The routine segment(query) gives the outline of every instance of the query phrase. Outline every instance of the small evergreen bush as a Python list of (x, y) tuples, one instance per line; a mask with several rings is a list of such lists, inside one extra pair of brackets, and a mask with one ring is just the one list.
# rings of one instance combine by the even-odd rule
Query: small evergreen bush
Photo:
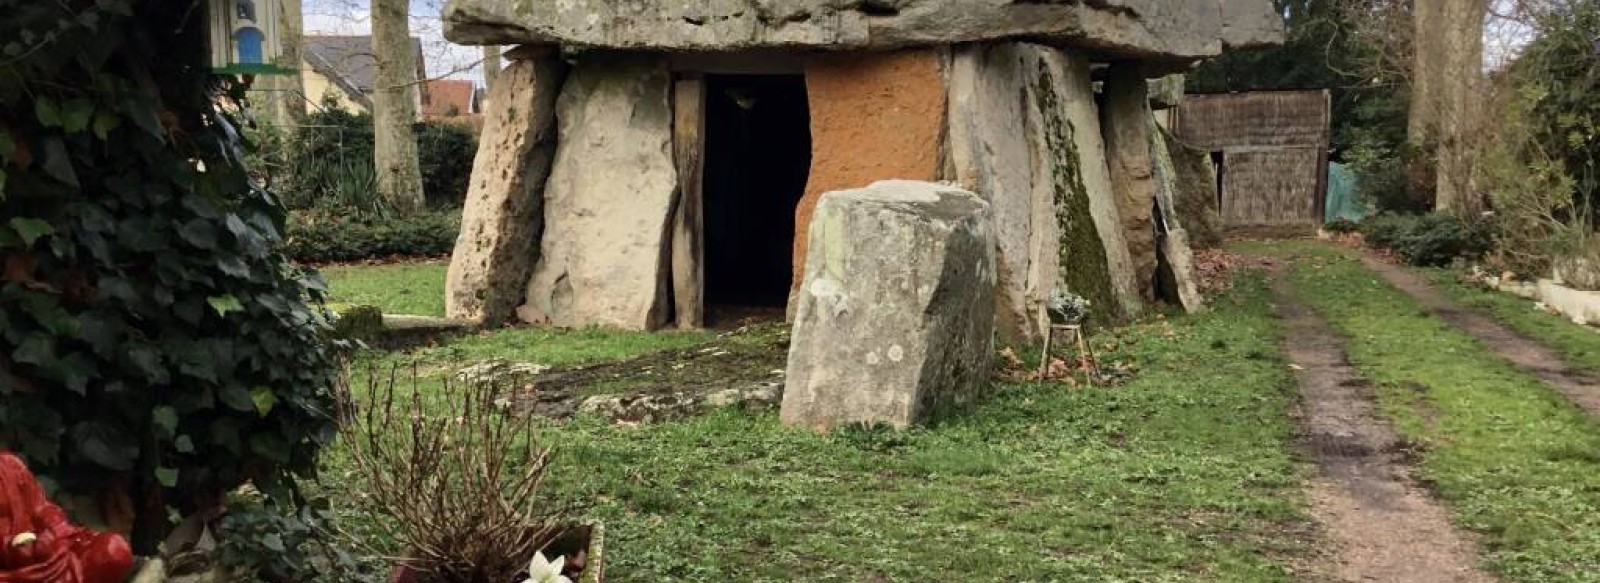
[(448, 254), (453, 250), (459, 229), (460, 214), (456, 212), (442, 211), (401, 218), (378, 219), (303, 213), (294, 213), (289, 223), (286, 251), (293, 260), (304, 263), (346, 262), (391, 257), (439, 256)]
[(1373, 247), (1391, 249), (1409, 264), (1420, 266), (1444, 266), (1461, 257), (1479, 257), (1489, 250), (1491, 243), (1488, 225), (1481, 223), (1468, 223), (1449, 214), (1436, 212), (1422, 215), (1381, 214), (1368, 220), (1362, 227), (1366, 242)]

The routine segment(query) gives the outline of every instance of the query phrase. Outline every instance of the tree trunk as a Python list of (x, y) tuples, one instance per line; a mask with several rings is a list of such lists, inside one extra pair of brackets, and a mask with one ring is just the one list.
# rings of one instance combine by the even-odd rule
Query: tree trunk
[(1483, 200), (1477, 191), (1475, 170), (1480, 138), (1485, 87), (1483, 67), (1483, 31), (1487, 10), (1487, 0), (1446, 0), (1442, 31), (1446, 38), (1442, 71), (1436, 89), (1439, 109), (1436, 121), (1437, 161), (1436, 209), (1470, 219), (1483, 211)]
[(304, 94), (303, 80), (299, 71), (304, 65), (302, 56), (303, 34), (302, 0), (281, 0), (280, 25), (281, 62), (283, 66), (294, 69), (295, 73), (279, 77), (275, 83), (281, 92), (277, 100), (278, 106), (276, 113), (278, 125), (286, 128), (296, 125), (304, 118), (309, 99)]
[(482, 66), (486, 94), (492, 90), (501, 68), (501, 50), (499, 46), (493, 45), (482, 46), (483, 55)]
[(1418, 146), (1427, 147), (1433, 139), (1438, 110), (1437, 101), (1437, 83), (1443, 71), (1441, 60), (1443, 35), (1440, 30), (1442, 11), (1442, 3), (1450, 0), (1414, 0), (1412, 7), (1413, 28), (1412, 43), (1412, 65), (1407, 137), (1409, 141)]
[(415, 133), (412, 126), (416, 121), (417, 66), (409, 31), (408, 0), (373, 0), (371, 6), (372, 43), (377, 66), (373, 100), (375, 141), (374, 153), (378, 192), (401, 215), (413, 214), (423, 209), (425, 200), (422, 188)]

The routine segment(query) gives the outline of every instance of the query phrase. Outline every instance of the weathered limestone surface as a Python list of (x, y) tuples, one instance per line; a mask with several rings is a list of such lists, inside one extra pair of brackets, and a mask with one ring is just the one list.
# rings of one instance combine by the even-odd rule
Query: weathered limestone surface
[(629, 329), (655, 329), (664, 325), (669, 314), (667, 264), (668, 231), (678, 184), (672, 149), (671, 77), (663, 57), (644, 55), (607, 55), (587, 57), (576, 64), (558, 100), (559, 145), (546, 191), (542, 251), (526, 291), (526, 302), (517, 313), (526, 322), (564, 327), (602, 326)]
[(566, 69), (558, 55), (548, 54), (511, 62), (503, 71), (489, 98), (494, 109), (487, 113), (462, 217), (462, 227), (453, 253), (446, 286), (446, 310), (448, 317), (498, 326), (513, 317), (521, 301), (536, 258), (543, 222), (544, 191), (556, 145), (555, 104)]
[(1103, 119), (1106, 151), (1124, 237), (1132, 259), (1137, 290), (1146, 301), (1153, 299), (1157, 256), (1154, 218), (1152, 213), (1158, 191), (1150, 145), (1149, 126), (1151, 115), (1148, 103), (1147, 82), (1140, 72), (1130, 67), (1113, 68), (1105, 84), (1105, 109)]
[(975, 400), (985, 389), (992, 359), (996, 275), (995, 244), (989, 205), (976, 195), (955, 187), (923, 182), (886, 181), (862, 189), (832, 192), (823, 197), (808, 235), (812, 242), (792, 335), (781, 419), (787, 423), (823, 429), (856, 422), (882, 422), (901, 428), (925, 420), (945, 409)]
[(1003, 338), (1011, 341), (1030, 343), (1040, 338), (1039, 291), (1028, 289), (1034, 244), (1034, 164), (1022, 96), (1027, 79), (1023, 56), (1030, 50), (1017, 43), (984, 43), (963, 46), (954, 53), (949, 80), (950, 91), (949, 140), (956, 180), (967, 189), (984, 197), (990, 203), (998, 246), (997, 325)]
[(1153, 116), (1148, 119), (1149, 141), (1157, 190), (1157, 207), (1163, 234), (1160, 238), (1158, 288), (1163, 299), (1175, 303), (1191, 313), (1204, 311), (1204, 302), (1193, 273), (1193, 256), (1187, 233), (1178, 214), (1176, 172), (1164, 135)]
[(1219, 247), (1222, 243), (1222, 222), (1218, 205), (1218, 179), (1210, 152), (1189, 146), (1170, 133), (1163, 130), (1163, 139), (1173, 163), (1174, 174), (1176, 215), (1188, 234), (1192, 246), (1203, 249)]
[(1032, 342), (1041, 338), (1045, 324), (1042, 306), (1052, 291), (1062, 288), (1088, 298), (1109, 322), (1142, 308), (1133, 288), (1133, 274), (1107, 171), (1087, 61), (1055, 48), (1023, 43), (996, 43), (964, 46), (954, 54), (950, 77), (950, 153), (956, 181), (991, 202), (999, 253), (997, 323), (1003, 337), (1013, 342)]
[(460, 44), (554, 44), (634, 50), (731, 51), (778, 48), (875, 49), (1018, 38), (1037, 39), (1172, 64), (1174, 69), (1190, 60), (1219, 55), (1224, 46), (1246, 46), (1282, 42), (1282, 19), (1275, 19), (1271, 0), (1103, 0), (1086, 2), (997, 0), (577, 0), (518, 2), (503, 0), (450, 0), (444, 11), (446, 38)]
[(812, 166), (805, 193), (796, 210), (795, 269), (794, 286), (798, 289), (808, 254), (806, 233), (816, 205), (824, 193), (853, 188), (885, 179), (932, 180), (940, 178), (942, 137), (945, 129), (946, 105), (941, 51), (929, 49), (867, 54), (826, 55), (809, 60), (805, 66), (812, 135)]
[(1121, 226), (1123, 221), (1113, 185), (1087, 58), (1039, 46), (1039, 60), (1030, 94), (1037, 158), (1043, 165), (1035, 173), (1050, 178), (1035, 186), (1046, 190), (1053, 204), (1042, 209), (1035, 219), (1054, 224), (1054, 231), (1037, 229), (1045, 238), (1036, 261), (1040, 268), (1041, 303), (1055, 285), (1091, 300), (1103, 322), (1136, 316), (1143, 312), (1144, 300), (1136, 286), (1137, 271)]

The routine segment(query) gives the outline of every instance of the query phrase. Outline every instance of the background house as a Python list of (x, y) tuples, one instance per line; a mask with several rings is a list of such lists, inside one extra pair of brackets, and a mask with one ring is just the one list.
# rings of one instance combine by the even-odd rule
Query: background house
[[(372, 41), (369, 35), (354, 36), (303, 36), (303, 63), (301, 73), (308, 111), (322, 107), (325, 96), (332, 96), (339, 107), (354, 112), (371, 113), (377, 66), (377, 62), (372, 51)], [(420, 38), (412, 37), (412, 47), (416, 68), (414, 78), (420, 89), (414, 93), (417, 111), (422, 112), (429, 101), (425, 59)]]

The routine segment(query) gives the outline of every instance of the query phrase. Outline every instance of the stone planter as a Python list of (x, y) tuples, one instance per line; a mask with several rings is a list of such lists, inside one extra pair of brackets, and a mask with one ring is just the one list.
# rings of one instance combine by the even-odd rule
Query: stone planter
[[(597, 521), (583, 523), (576, 526), (548, 545), (544, 553), (548, 557), (562, 556), (568, 558), (567, 564), (572, 565), (572, 557), (583, 555), (583, 570), (573, 579), (574, 583), (604, 583), (604, 531), (603, 524)], [(391, 572), (388, 583), (419, 583), (423, 581), (417, 571), (407, 565), (396, 565)], [(522, 583), (518, 580), (506, 583)], [(526, 561), (533, 557), (518, 560)]]

